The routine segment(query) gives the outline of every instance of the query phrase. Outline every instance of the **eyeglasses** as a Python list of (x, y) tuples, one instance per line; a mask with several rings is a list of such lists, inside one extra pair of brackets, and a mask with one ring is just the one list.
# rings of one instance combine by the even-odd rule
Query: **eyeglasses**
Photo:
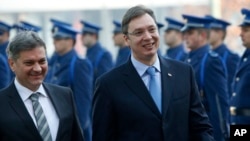
[(144, 30), (136, 30), (130, 33), (131, 32), (127, 32), (128, 35), (137, 36), (135, 37), (140, 37), (146, 33), (147, 32), (151, 34), (152, 34), (156, 33), (157, 29), (156, 27), (154, 27)]

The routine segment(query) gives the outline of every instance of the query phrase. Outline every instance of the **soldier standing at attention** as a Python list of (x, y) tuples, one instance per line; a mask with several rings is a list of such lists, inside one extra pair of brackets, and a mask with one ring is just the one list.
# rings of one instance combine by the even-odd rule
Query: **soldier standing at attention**
[(191, 64), (195, 71), (197, 84), (202, 98), (203, 104), (207, 112), (209, 119), (210, 120), (214, 130), (214, 137), (216, 141), (224, 141), (227, 136), (225, 138), (224, 134), (226, 135), (228, 130), (227, 127), (228, 122), (229, 106), (229, 101), (227, 89), (227, 78), (225, 72), (225, 68), (222, 61), (217, 53), (210, 51), (210, 47), (208, 42), (209, 36), (209, 25), (211, 22), (211, 20), (206, 18), (193, 16), (189, 15), (183, 15), (183, 18), (187, 20), (185, 25), (182, 30), (184, 33), (184, 38), (186, 41), (187, 47), (191, 50), (188, 55), (187, 63)]
[(231, 98), (232, 94), (232, 86), (233, 78), (235, 74), (237, 65), (240, 59), (240, 57), (236, 54), (235, 54), (230, 51), (225, 43), (223, 43), (226, 36), (226, 28), (231, 24), (221, 19), (217, 19), (211, 16), (205, 16), (212, 19), (212, 23), (210, 25), (210, 34), (209, 41), (214, 52), (218, 53), (222, 60), (224, 65), (227, 70), (228, 86), (228, 90), (229, 98)]
[(242, 9), (241, 12), (245, 17), (242, 24), (240, 25), (241, 29), (241, 34), (240, 34), (242, 41), (243, 45), (247, 48), (246, 49), (243, 55), (240, 60), (238, 67), (237, 67), (235, 76), (233, 80), (233, 93), (230, 104), (231, 124), (250, 124), (250, 102), (249, 104), (250, 98), (250, 94), (249, 96), (250, 88), (250, 10), (248, 9)]
[(164, 19), (167, 21), (168, 25), (165, 31), (164, 37), (165, 43), (169, 47), (166, 52), (165, 56), (167, 57), (181, 61), (185, 61), (187, 54), (184, 48), (183, 37), (183, 33), (181, 31), (184, 25), (183, 23), (174, 19), (168, 17)]
[(11, 73), (12, 73), (10, 68), (8, 64), (8, 60), (7, 56), (6, 49), (9, 43), (10, 31), (12, 27), (8, 24), (2, 21), (0, 21), (0, 81), (0, 89), (4, 88), (5, 87), (10, 83), (11, 79)]
[(119, 47), (118, 52), (118, 53), (115, 63), (115, 67), (116, 67), (126, 62), (128, 59), (130, 55), (130, 49), (128, 45), (126, 43), (123, 37), (123, 34), (121, 28), (121, 23), (117, 21), (113, 21), (113, 23), (115, 27), (114, 31), (113, 32), (113, 39), (115, 46)]
[(91, 62), (93, 66), (94, 72), (94, 83), (99, 76), (108, 71), (113, 67), (113, 63), (111, 53), (104, 48), (98, 40), (99, 37), (98, 34), (101, 29), (101, 27), (85, 21), (81, 21), (81, 22), (83, 25), (84, 26), (82, 30), (82, 41), (84, 46), (87, 47), (87, 53), (86, 55), (87, 57)]
[(77, 112), (80, 122), (82, 128), (84, 133), (85, 140), (88, 141), (91, 139), (91, 108), (92, 99), (93, 91), (93, 69), (90, 61), (79, 56), (74, 49), (74, 46), (76, 42), (76, 36), (79, 32), (70, 26), (66, 26), (57, 22), (53, 21), (54, 27), (53, 38), (54, 42), (56, 57), (51, 61), (53, 61), (50, 66), (46, 80), (47, 82), (63, 86), (70, 87), (73, 92), (73, 96), (76, 104)]

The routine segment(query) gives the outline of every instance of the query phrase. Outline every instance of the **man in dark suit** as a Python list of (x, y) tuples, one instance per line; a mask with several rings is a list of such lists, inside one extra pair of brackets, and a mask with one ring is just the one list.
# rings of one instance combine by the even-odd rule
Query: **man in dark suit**
[(38, 34), (32, 31), (24, 31), (17, 34), (10, 43), (7, 49), (8, 52), (9, 64), (16, 76), (13, 82), (6, 88), (0, 91), (0, 140), (3, 141), (84, 141), (77, 117), (71, 90), (67, 88), (45, 83), (43, 83), (43, 80), (46, 75), (48, 67), (46, 57), (46, 46), (43, 40), (38, 35)]
[[(123, 17), (122, 28), (124, 38), (131, 49), (131, 56), (126, 63), (114, 69), (102, 76), (97, 80), (96, 85), (93, 102), (93, 141), (183, 141), (213, 141), (212, 128), (210, 124), (206, 113), (201, 103), (197, 87), (195, 81), (194, 73), (190, 65), (186, 64), (170, 59), (160, 57), (157, 53), (159, 45), (159, 34), (154, 14), (152, 10), (142, 6), (136, 6), (129, 9)], [(149, 70), (155, 70), (155, 76), (150, 74)]]

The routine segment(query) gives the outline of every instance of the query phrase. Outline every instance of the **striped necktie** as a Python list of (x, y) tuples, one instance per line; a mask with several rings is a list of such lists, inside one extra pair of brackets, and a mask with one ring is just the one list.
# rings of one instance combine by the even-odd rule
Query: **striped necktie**
[(49, 127), (45, 116), (42, 108), (38, 100), (39, 98), (39, 93), (33, 93), (30, 97), (30, 98), (32, 102), (34, 113), (37, 124), (37, 128), (43, 140), (44, 141), (52, 141), (52, 139)]

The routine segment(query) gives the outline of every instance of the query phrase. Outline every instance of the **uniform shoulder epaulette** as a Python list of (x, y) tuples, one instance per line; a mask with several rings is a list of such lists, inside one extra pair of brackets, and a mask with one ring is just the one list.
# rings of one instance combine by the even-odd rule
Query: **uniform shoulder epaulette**
[(219, 55), (219, 54), (211, 50), (210, 50), (208, 54), (212, 57), (218, 57)]

